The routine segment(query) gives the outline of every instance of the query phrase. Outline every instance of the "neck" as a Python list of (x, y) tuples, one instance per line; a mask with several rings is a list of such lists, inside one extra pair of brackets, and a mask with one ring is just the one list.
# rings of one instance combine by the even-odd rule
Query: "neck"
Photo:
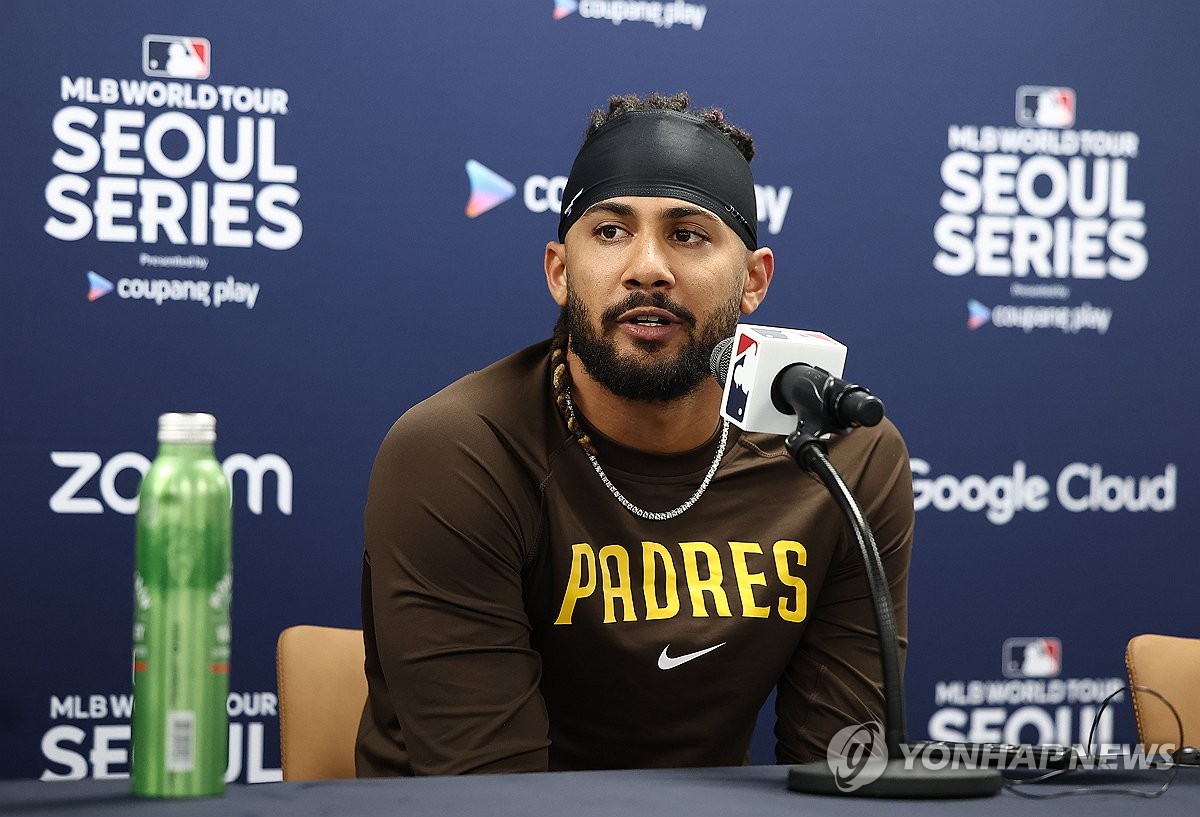
[(679, 453), (697, 448), (709, 440), (719, 426), (719, 414), (721, 391), (716, 382), (707, 380), (691, 394), (672, 401), (651, 403), (631, 400), (617, 396), (593, 379), (573, 351), (568, 351), (567, 358), (572, 384), (572, 395), (577, 408), (597, 431), (625, 446), (654, 453)]

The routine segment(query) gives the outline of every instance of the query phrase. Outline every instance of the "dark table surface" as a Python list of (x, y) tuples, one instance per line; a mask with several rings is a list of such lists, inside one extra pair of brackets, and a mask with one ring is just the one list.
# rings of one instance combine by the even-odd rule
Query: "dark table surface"
[(1082, 787), (1094, 789), (1094, 794), (1035, 801), (1006, 790), (987, 799), (907, 801), (797, 794), (786, 790), (787, 766), (756, 766), (731, 768), (597, 772), (278, 783), (230, 786), (223, 797), (183, 800), (146, 800), (132, 797), (128, 780), (63, 782), (0, 781), (0, 814), (9, 815), (217, 815), (224, 817), (286, 817), (378, 815), (430, 816), (477, 815), (500, 817), (635, 815), (642, 817), (729, 817), (879, 815), (1052, 815), (1056, 817), (1127, 817), (1132, 814), (1200, 815), (1200, 768), (1180, 768), (1168, 792), (1152, 800), (1118, 794), (1119, 789), (1157, 790), (1172, 772), (1160, 769), (1129, 771), (1097, 769), (1073, 771), (1055, 782), (1024, 786), (1021, 790), (1046, 793)]

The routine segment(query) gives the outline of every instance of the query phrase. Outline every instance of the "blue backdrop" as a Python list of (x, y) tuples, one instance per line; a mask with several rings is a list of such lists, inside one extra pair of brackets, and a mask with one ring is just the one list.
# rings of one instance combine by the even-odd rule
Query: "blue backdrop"
[[(279, 630), (298, 622), (357, 627), (362, 505), (375, 448), (396, 415), (453, 379), (547, 335), (556, 312), (538, 265), (588, 113), (613, 93), (688, 90), (699, 105), (718, 105), (756, 136), (760, 234), (775, 250), (779, 271), (755, 322), (822, 330), (849, 346), (847, 374), (880, 394), (911, 447), (918, 501), (907, 684), (910, 737), (1080, 743), (1102, 696), (1122, 684), (1124, 641), (1138, 631), (1196, 634), (1185, 611), (1200, 564), (1193, 541), (1198, 447), (1187, 430), (1197, 401), (1197, 154), (1200, 12), (1193, 2), (820, 2), (537, 0), (505, 3), (9, 2), (0, 11), (0, 161), (4, 298), (0, 299), (0, 480), (5, 534), (0, 619), (7, 660), (0, 676), (0, 776), (57, 779), (127, 773), (134, 500), (161, 411), (202, 409), (218, 415), (218, 454), (234, 476), (235, 540), (232, 779), (278, 779), (273, 649)], [(1098, 730), (1105, 743), (1136, 742), (1126, 699)], [(771, 761), (770, 730), (755, 738), (755, 760)]]

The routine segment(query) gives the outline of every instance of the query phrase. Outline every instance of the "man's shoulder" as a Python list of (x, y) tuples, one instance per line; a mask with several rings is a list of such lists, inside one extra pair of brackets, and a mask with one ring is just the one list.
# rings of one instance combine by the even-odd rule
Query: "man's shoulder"
[(905, 443), (899, 430), (889, 418), (885, 417), (877, 426), (852, 429), (851, 433), (842, 437), (834, 437), (838, 445), (850, 450), (871, 454), (896, 456), (907, 453)]
[(549, 341), (544, 341), (512, 354), (484, 368), (464, 376), (409, 409), (393, 424), (384, 446), (410, 443), (424, 439), (467, 444), (482, 437), (536, 434), (543, 425), (548, 405), (548, 357)]
[[(892, 421), (886, 417), (875, 427), (858, 427), (845, 435), (833, 435), (825, 442), (832, 458), (857, 458), (880, 454), (895, 456), (905, 454), (906, 448), (902, 435)], [(741, 435), (744, 446), (756, 451), (760, 457), (788, 456), (785, 445), (785, 437), (781, 435), (756, 432), (748, 432)]]
[(859, 501), (869, 506), (875, 498), (887, 497), (912, 509), (912, 485), (908, 449), (900, 433), (891, 420), (885, 418), (875, 427), (856, 428), (846, 436), (836, 437), (829, 444), (829, 457), (852, 490), (856, 491)]
[[(855, 428), (847, 435), (833, 435), (824, 442), (829, 459), (851, 490), (874, 494), (879, 493), (892, 494), (898, 486), (908, 486), (903, 489), (911, 492), (911, 480), (907, 447), (897, 427), (886, 417), (877, 426)], [(794, 468), (797, 474), (803, 473), (791, 460), (785, 446), (783, 436), (758, 433), (742, 434), (739, 447), (743, 452), (743, 467), (754, 469), (771, 463), (770, 468)], [(789, 466), (779, 466), (786, 461)]]

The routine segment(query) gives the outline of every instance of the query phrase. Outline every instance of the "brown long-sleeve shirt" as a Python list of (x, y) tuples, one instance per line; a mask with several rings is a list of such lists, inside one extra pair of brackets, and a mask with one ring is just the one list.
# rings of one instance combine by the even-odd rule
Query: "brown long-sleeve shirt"
[[(875, 622), (860, 554), (836, 506), (816, 479), (796, 468), (779, 437), (730, 431), (729, 444), (713, 482), (696, 505), (671, 521), (647, 521), (628, 512), (610, 495), (553, 405), (549, 380), (548, 343), (539, 344), (464, 378), (408, 411), (390, 430), (376, 458), (366, 507), (363, 606), (369, 695), (359, 734), (357, 761), (360, 776), (741, 764), (759, 711), (771, 688), (777, 688), (777, 759), (786, 764), (823, 757), (830, 737), (843, 726), (881, 718), (881, 672)], [(912, 487), (906, 450), (894, 426), (886, 422), (830, 441), (828, 451), (872, 526), (886, 569), (902, 638), (906, 630), (907, 578), (913, 531)], [(663, 456), (628, 449), (593, 433), (601, 464), (618, 489), (643, 509), (664, 510), (677, 506), (697, 488), (717, 449), (717, 437), (693, 452)]]

